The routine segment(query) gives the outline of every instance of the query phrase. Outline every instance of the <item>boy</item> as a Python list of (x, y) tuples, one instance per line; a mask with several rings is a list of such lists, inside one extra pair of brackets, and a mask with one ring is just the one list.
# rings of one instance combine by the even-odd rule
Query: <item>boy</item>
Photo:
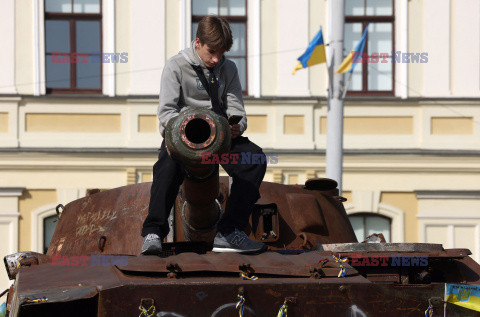
[[(243, 103), (242, 92), (237, 69), (234, 63), (223, 56), (224, 52), (229, 51), (233, 42), (232, 33), (227, 20), (217, 16), (206, 16), (199, 22), (196, 38), (191, 47), (184, 50), (168, 60), (162, 73), (158, 112), (160, 133), (164, 136), (166, 124), (181, 111), (193, 106), (206, 107), (225, 117), (236, 115), (243, 117), (239, 123), (230, 125), (232, 141), (230, 153), (243, 153), (260, 154), (264, 158), (261, 164), (222, 164), (223, 169), (233, 178), (230, 195), (227, 201), (226, 210), (217, 226), (217, 234), (214, 240), (213, 252), (240, 252), (249, 253), (266, 251), (267, 245), (251, 240), (243, 231), (247, 224), (254, 205), (260, 196), (259, 189), (266, 170), (266, 159), (262, 149), (241, 135), (247, 127), (247, 121)], [(168, 218), (185, 175), (184, 169), (181, 163), (171, 160), (165, 148), (165, 142), (162, 142), (158, 160), (153, 168), (153, 181), (148, 215), (143, 225), (142, 234), (144, 238), (141, 254), (158, 254), (162, 251), (161, 240), (169, 233)], [(207, 80), (201, 80), (202, 72)]]

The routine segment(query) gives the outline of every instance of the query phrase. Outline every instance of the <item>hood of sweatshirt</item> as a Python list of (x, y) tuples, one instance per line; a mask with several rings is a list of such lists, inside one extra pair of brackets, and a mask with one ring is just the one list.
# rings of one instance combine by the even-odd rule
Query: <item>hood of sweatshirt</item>
[[(204, 69), (208, 68), (207, 67), (201, 59), (196, 51), (195, 46), (195, 41), (193, 41), (191, 46), (181, 51), (180, 52), (190, 64), (196, 66), (200, 66)], [(217, 63), (213, 69), (214, 73), (217, 74), (223, 66), (225, 62), (225, 56), (222, 56), (218, 63)]]

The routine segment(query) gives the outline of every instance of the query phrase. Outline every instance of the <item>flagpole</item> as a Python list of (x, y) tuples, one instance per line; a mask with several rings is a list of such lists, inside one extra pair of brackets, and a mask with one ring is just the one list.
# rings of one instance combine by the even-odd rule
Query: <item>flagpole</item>
[(352, 78), (353, 72), (350, 72), (349, 75), (348, 79), (344, 88), (342, 98), (344, 100), (346, 95)]
[[(344, 74), (333, 75), (332, 87), (329, 91), (328, 100), (327, 129), (326, 164), (326, 177), (333, 179), (338, 183), (339, 194), (341, 195), (342, 191), (343, 155), (343, 108), (344, 104), (342, 95)], [(332, 74), (335, 69), (341, 65), (343, 58), (344, 15), (344, 0), (332, 0), (328, 2), (329, 6), (329, 39), (330, 57), (332, 61), (330, 64)]]

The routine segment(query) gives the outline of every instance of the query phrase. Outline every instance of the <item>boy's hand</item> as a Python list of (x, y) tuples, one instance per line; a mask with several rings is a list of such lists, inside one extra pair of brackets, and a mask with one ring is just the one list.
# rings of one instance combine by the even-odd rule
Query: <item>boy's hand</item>
[(233, 139), (239, 136), (240, 134), (240, 125), (238, 124), (232, 124), (234, 125), (230, 125), (231, 131), (231, 138)]

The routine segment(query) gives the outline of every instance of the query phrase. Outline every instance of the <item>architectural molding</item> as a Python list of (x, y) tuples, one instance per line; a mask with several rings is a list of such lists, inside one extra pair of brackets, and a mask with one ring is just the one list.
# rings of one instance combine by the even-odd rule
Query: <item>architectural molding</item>
[(19, 235), (18, 216), (12, 216), (10, 217), (1, 215), (3, 216), (0, 219), (0, 227), (4, 226), (2, 225), (7, 225), (9, 233), (9, 237), (8, 241), (2, 241), (2, 244), (8, 244), (8, 253), (3, 255), (0, 255), (2, 257), (8, 254), (10, 254), (18, 252), (18, 237)]
[(137, 182), (137, 170), (134, 168), (127, 168), (126, 171), (126, 184), (129, 185), (136, 184)]
[(417, 219), (437, 219), (441, 220), (446, 219), (459, 220), (457, 219), (464, 220), (480, 220), (480, 216), (463, 216), (459, 215), (451, 216), (445, 216), (441, 215), (439, 216), (433, 215), (429, 215), (419, 214), (415, 217), (417, 217)]
[(414, 192), (418, 199), (480, 199), (480, 190), (416, 190)]
[(0, 213), (0, 217), (20, 217), (21, 214), (17, 212), (15, 213)]
[(275, 169), (273, 172), (273, 182), (276, 183), (283, 183), (283, 171), (280, 169)]
[(455, 230), (458, 226), (460, 228), (469, 227), (474, 229), (473, 235), (469, 237), (473, 243), (473, 248), (469, 250), (473, 253), (471, 256), (476, 262), (480, 261), (480, 217), (472, 217), (446, 216), (448, 217), (441, 216), (437, 217), (433, 216), (427, 217), (420, 215), (416, 217), (419, 218), (418, 226), (419, 240), (420, 243), (434, 243), (438, 238), (438, 232), (437, 235), (428, 236), (427, 231), (428, 227), (444, 228), (445, 232), (440, 238), (443, 241), (447, 243), (442, 247), (447, 248), (465, 248), (465, 246), (457, 245), (455, 238)]
[(24, 190), (27, 188), (23, 187), (5, 187), (1, 188), (0, 186), (0, 197), (18, 197), (22, 195)]

